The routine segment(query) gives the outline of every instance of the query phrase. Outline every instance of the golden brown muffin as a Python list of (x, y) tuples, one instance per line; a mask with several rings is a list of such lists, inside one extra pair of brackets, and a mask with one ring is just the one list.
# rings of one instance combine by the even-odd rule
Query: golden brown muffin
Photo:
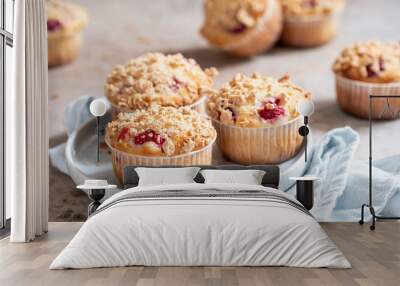
[(280, 0), (282, 7), (284, 18), (284, 26), (281, 41), (288, 45), (298, 47), (312, 47), (324, 44), (328, 42), (336, 36), (338, 30), (341, 12), (344, 6), (344, 0)]
[(106, 96), (113, 106), (125, 111), (133, 111), (139, 109), (148, 108), (153, 105), (178, 107), (191, 105), (199, 101), (203, 95), (203, 91), (211, 87), (213, 83), (213, 79), (217, 72), (215, 68), (206, 69), (204, 72), (194, 59), (187, 59), (180, 54), (166, 55), (159, 53), (150, 53), (131, 60), (126, 64), (122, 66), (117, 66), (108, 77), (105, 87)]
[(282, 29), (282, 14), (280, 4), (275, 0), (205, 0), (204, 5), (205, 20), (200, 33), (214, 46), (221, 48), (234, 55), (239, 56), (252, 56), (265, 51), (273, 45), (278, 39)]
[(88, 17), (86, 11), (81, 7), (75, 4), (65, 2), (58, 0), (47, 0), (46, 3), (47, 23), (48, 41), (48, 63), (49, 67), (59, 66), (71, 62), (78, 56), (81, 44), (81, 32), (88, 22)]
[(285, 76), (278, 80), (260, 75), (256, 73), (249, 77), (239, 74), (235, 78), (218, 90), (211, 91), (207, 108), (209, 114), (218, 133), (217, 142), (222, 153), (233, 161), (243, 164), (253, 164), (280, 163), (294, 156), (300, 148), (302, 140), (297, 131), (302, 122), (298, 109), (298, 104), (302, 101), (311, 99), (311, 94), (298, 87), (289, 81), (289, 77)]
[(209, 114), (214, 119), (226, 124), (241, 127), (248, 127), (252, 128), (267, 127), (283, 124), (299, 116), (298, 105), (299, 101), (310, 99), (311, 95), (307, 92), (290, 82), (287, 75), (278, 80), (269, 77), (265, 77), (255, 72), (251, 77), (247, 77), (241, 74), (237, 74), (230, 82), (218, 90), (214, 90), (209, 93), (210, 97), (207, 105)]
[(216, 138), (216, 133), (210, 121), (206, 117), (199, 113), (188, 108), (179, 108), (155, 106), (146, 110), (139, 110), (132, 113), (120, 113), (118, 119), (109, 123), (106, 132), (106, 136), (109, 141), (111, 146), (126, 153), (137, 155), (152, 156), (174, 156), (188, 153), (202, 149), (211, 143)]
[(106, 131), (106, 141), (112, 152), (112, 162), (114, 171), (118, 179), (122, 182), (123, 171), (125, 166), (131, 165), (150, 166), (181, 165), (210, 165), (212, 162), (212, 146), (216, 138), (216, 132), (211, 123), (205, 116), (187, 107), (178, 108), (154, 106), (146, 110), (140, 110), (130, 113), (120, 113), (117, 119), (108, 124)]
[(385, 43), (377, 41), (369, 41), (371, 42), (356, 43), (342, 50), (339, 56), (336, 60), (332, 68), (335, 73), (349, 79), (374, 83), (383, 83), (400, 82), (400, 43), (398, 42)]
[[(336, 91), (338, 103), (344, 111), (362, 118), (369, 118), (369, 95), (400, 95), (400, 43), (397, 42), (385, 43), (377, 41), (369, 41), (371, 42), (356, 43), (342, 50), (340, 54), (333, 65), (332, 69), (336, 77)], [(393, 119), (393, 114), (389, 112), (384, 112), (388, 102), (393, 110), (400, 109), (400, 100), (396, 99), (374, 99), (372, 106), (371, 115), (373, 119)]]

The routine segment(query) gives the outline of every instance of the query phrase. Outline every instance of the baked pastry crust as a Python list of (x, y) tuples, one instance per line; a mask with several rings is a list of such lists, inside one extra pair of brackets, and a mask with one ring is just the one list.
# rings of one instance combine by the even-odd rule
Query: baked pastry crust
[(211, 87), (213, 83), (213, 79), (217, 72), (216, 68), (210, 68), (203, 71), (194, 59), (186, 59), (182, 54), (166, 55), (159, 53), (150, 53), (131, 60), (123, 66), (117, 66), (108, 77), (105, 87), (105, 91), (108, 98), (112, 104), (124, 110), (133, 110), (147, 108), (153, 105), (180, 107), (192, 104), (200, 99), (203, 95), (203, 91)]
[(273, 45), (278, 39), (282, 29), (282, 14), (280, 4), (275, 0), (205, 0), (204, 5), (205, 21), (200, 31), (203, 36), (212, 44), (236, 56), (251, 56), (263, 52)]
[(238, 73), (231, 81), (218, 90), (209, 90), (209, 101), (207, 105), (207, 109), (210, 116), (214, 119), (228, 125), (233, 125), (239, 127), (248, 127), (252, 128), (276, 126), (280, 125), (299, 117), (298, 106), (299, 101), (304, 100), (311, 99), (311, 94), (295, 85), (289, 81), (289, 76), (286, 75), (278, 80), (255, 73), (250, 77)]
[(172, 156), (184, 154), (199, 150), (207, 146), (215, 140), (216, 132), (210, 121), (203, 115), (186, 107), (178, 108), (154, 106), (146, 110), (138, 110), (132, 113), (120, 113), (118, 119), (109, 123), (106, 130), (106, 141), (114, 148), (130, 154), (148, 156)]
[(51, 40), (68, 36), (78, 33), (87, 25), (88, 20), (88, 16), (86, 10), (82, 7), (78, 5), (71, 3), (64, 2), (60, 0), (47, 0), (46, 3), (47, 23), (48, 33), (48, 39)]
[(336, 74), (349, 79), (365, 82), (374, 83), (387, 83), (400, 82), (400, 43), (398, 42), (385, 43), (377, 41), (370, 41), (368, 42), (364, 42), (356, 43), (342, 50), (340, 54), (333, 65), (332, 69)]
[(331, 15), (338, 12), (342, 10), (345, 4), (345, 0), (280, 0), (282, 7), (283, 13), (285, 17), (303, 17), (318, 16)]

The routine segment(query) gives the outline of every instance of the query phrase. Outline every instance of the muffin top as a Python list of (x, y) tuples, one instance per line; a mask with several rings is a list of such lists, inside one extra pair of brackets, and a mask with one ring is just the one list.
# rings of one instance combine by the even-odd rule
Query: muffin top
[(344, 0), (280, 0), (282, 6), (283, 12), (285, 17), (301, 17), (306, 16), (304, 17), (312, 16), (329, 15), (341, 10), (344, 6)]
[(146, 110), (140, 110), (130, 113), (120, 113), (118, 119), (109, 123), (106, 130), (106, 141), (113, 147), (119, 150), (132, 154), (152, 156), (171, 156), (184, 154), (201, 149), (213, 142), (216, 136), (216, 132), (211, 123), (205, 116), (187, 107), (178, 108), (154, 106)]
[(55, 38), (79, 32), (86, 26), (88, 19), (87, 13), (82, 7), (75, 4), (69, 3), (64, 2), (60, 0), (46, 0), (47, 25), (48, 35), (49, 38)]
[(108, 98), (114, 105), (126, 110), (132, 110), (151, 107), (150, 106), (156, 104), (162, 106), (169, 106), (178, 107), (192, 104), (201, 98), (203, 90), (212, 86), (213, 78), (217, 73), (217, 69), (213, 68), (202, 70), (195, 60), (185, 58), (182, 54), (166, 55), (159, 53), (150, 53), (131, 60), (123, 66), (117, 66), (108, 77), (105, 87), (105, 91)]
[(255, 73), (250, 77), (238, 74), (228, 83), (218, 90), (210, 91), (210, 98), (207, 107), (210, 116), (214, 119), (226, 124), (241, 127), (265, 127), (283, 124), (299, 116), (298, 107), (298, 103), (303, 100), (311, 99), (311, 94), (298, 87), (289, 81), (289, 76), (286, 75), (278, 80)]
[(205, 35), (215, 33), (222, 34), (228, 34), (229, 36), (242, 34), (250, 29), (255, 27), (266, 11), (267, 0), (206, 0), (204, 4), (205, 22), (201, 32)]
[(378, 41), (371, 41), (369, 42), (356, 43), (342, 50), (339, 56), (334, 63), (332, 68), (335, 73), (349, 79), (363, 81), (363, 82), (380, 83), (400, 82), (400, 42), (383, 43)]

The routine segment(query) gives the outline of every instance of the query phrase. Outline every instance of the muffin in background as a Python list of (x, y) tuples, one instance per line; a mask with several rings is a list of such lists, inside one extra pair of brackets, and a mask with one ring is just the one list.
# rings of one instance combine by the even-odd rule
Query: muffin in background
[(343, 0), (280, 0), (282, 7), (284, 18), (284, 26), (281, 38), (281, 41), (285, 44), (291, 46), (303, 48), (319, 46), (328, 42), (336, 36), (340, 22), (341, 14), (345, 4)]
[(208, 41), (211, 44), (226, 51), (231, 54), (236, 56), (245, 57), (252, 56), (263, 52), (269, 49), (279, 38), (282, 28), (282, 13), (280, 5), (277, 0), (205, 0), (204, 5), (204, 10), (205, 18), (201, 33)]
[(273, 164), (285, 161), (294, 156), (300, 148), (302, 143), (302, 138), (297, 132), (302, 123), (302, 118), (298, 111), (298, 103), (305, 100), (311, 100), (311, 94), (298, 87), (289, 81), (289, 77), (285, 76), (278, 80), (255, 73), (250, 78), (239, 73), (228, 83), (219, 89), (210, 92), (207, 110), (218, 133), (217, 141), (221, 152), (232, 161), (243, 164)]
[(112, 152), (112, 157), (113, 167), (116, 175), (122, 182), (122, 175), (124, 167), (128, 165), (158, 166), (165, 165), (208, 165), (212, 163), (212, 146), (216, 137), (216, 132), (212, 125), (210, 120), (203, 114), (197, 112), (187, 107), (178, 108), (154, 106), (145, 110), (140, 110), (130, 113), (120, 113), (117, 119), (109, 123), (106, 129), (106, 142)]
[[(337, 99), (340, 106), (344, 111), (362, 118), (369, 118), (369, 95), (400, 95), (400, 42), (385, 43), (377, 41), (371, 41), (357, 43), (343, 49), (334, 62), (332, 69), (335, 74)], [(397, 112), (400, 108), (400, 99), (373, 99), (372, 114), (372, 119), (393, 119), (393, 114), (389, 112), (382, 114), (388, 101), (393, 111)]]
[(188, 106), (193, 108), (200, 112), (204, 111), (204, 101), (203, 92), (212, 86), (213, 82), (213, 78), (217, 75), (217, 70), (213, 68), (203, 70), (194, 59), (187, 59), (182, 54), (166, 55), (159, 53), (149, 53), (131, 60), (124, 65), (116, 66), (106, 80), (105, 91), (106, 95), (113, 107), (113, 119), (120, 112), (130, 112), (140, 109), (146, 109), (153, 105), (179, 107)]
[(88, 16), (86, 12), (82, 7), (75, 4), (64, 2), (60, 0), (47, 0), (46, 3), (47, 23), (48, 41), (48, 66), (51, 67), (59, 66), (73, 61), (79, 54), (81, 43), (81, 33), (83, 29), (87, 24), (88, 20)]

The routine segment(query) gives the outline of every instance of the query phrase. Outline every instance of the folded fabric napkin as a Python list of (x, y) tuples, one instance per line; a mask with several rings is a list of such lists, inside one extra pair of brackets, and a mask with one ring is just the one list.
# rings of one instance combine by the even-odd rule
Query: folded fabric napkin
[[(325, 134), (321, 141), (311, 151), (311, 161), (304, 175), (318, 176), (320, 180), (315, 182), (314, 206), (311, 212), (319, 221), (358, 221), (360, 217), (360, 208), (362, 204), (368, 202), (368, 161), (353, 160), (353, 156), (359, 144), (359, 134), (350, 127), (345, 127), (332, 130)], [(400, 154), (382, 159), (373, 162), (373, 201), (377, 214), (382, 214), (386, 216), (400, 216)], [(89, 106), (94, 97), (84, 96), (77, 99), (68, 105), (65, 112), (65, 119), (68, 135), (92, 117), (89, 111)], [(49, 150), (50, 159), (54, 167), (67, 174), (68, 170), (65, 161), (65, 143)], [(295, 186), (287, 192), (295, 196)], [(371, 217), (367, 209), (365, 213), (367, 221)]]

